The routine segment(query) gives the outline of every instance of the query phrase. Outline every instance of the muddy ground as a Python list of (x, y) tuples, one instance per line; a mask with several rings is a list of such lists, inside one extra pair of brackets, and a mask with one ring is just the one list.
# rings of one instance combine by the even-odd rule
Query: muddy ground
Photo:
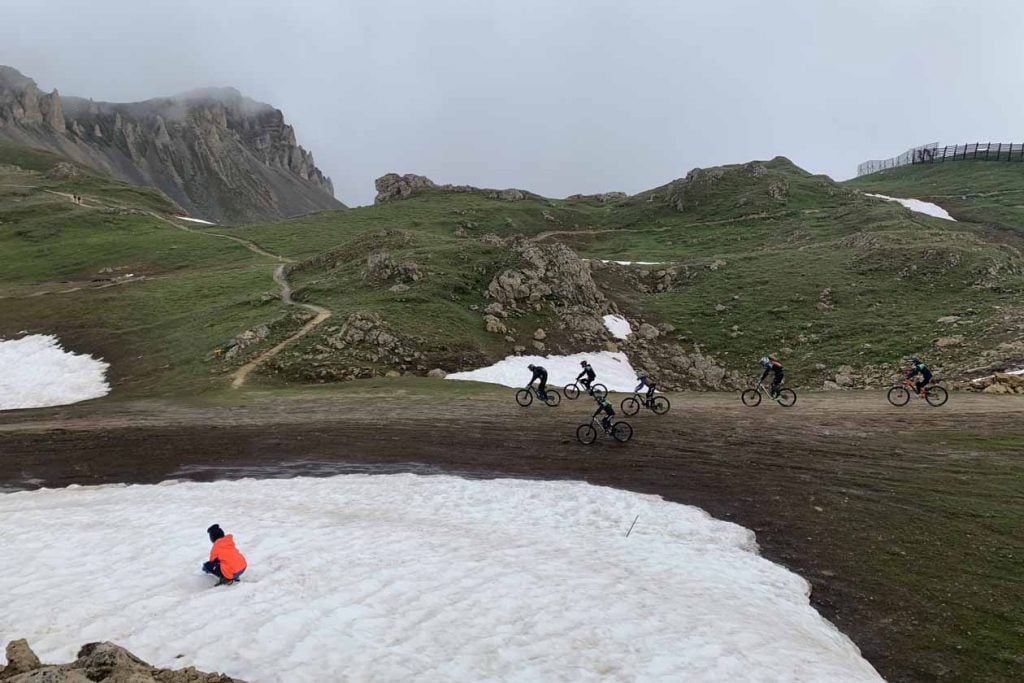
[(590, 413), (583, 401), (565, 402), (558, 408), (515, 406), (509, 390), (471, 387), (438, 391), (439, 382), (402, 385), (366, 381), (342, 390), (315, 389), (287, 392), (245, 392), (244, 397), (214, 401), (114, 401), (0, 414), (0, 487), (13, 488), (118, 482), (149, 483), (174, 478), (206, 480), (247, 476), (320, 476), (351, 471), (449, 473), (480, 477), (570, 478), (663, 496), (755, 530), (763, 555), (798, 572), (812, 584), (812, 604), (854, 640), (883, 676), (892, 681), (1007, 681), (1024, 679), (1024, 398), (955, 394), (946, 407), (932, 409), (919, 400), (901, 409), (889, 406), (880, 392), (806, 395), (790, 410), (772, 404), (746, 409), (733, 394), (672, 394), (673, 411), (661, 418), (647, 412), (631, 419), (635, 440), (625, 445), (602, 439), (588, 447), (575, 442), (574, 429)]

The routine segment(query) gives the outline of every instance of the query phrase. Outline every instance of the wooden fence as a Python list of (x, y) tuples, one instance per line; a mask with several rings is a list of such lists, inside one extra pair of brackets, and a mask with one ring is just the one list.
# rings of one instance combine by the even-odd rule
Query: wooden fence
[(896, 157), (888, 159), (868, 161), (858, 165), (857, 175), (861, 176), (885, 169), (914, 164), (967, 160), (996, 161), (1017, 161), (1024, 162), (1024, 143), (1011, 143), (977, 142), (959, 145), (943, 146), (935, 143), (913, 148)]

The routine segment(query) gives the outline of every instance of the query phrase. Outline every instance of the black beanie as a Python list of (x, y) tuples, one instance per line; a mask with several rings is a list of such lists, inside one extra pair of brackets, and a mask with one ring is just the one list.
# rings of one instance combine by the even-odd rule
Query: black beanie
[(207, 529), (208, 534), (212, 543), (219, 539), (225, 536), (225, 534), (218, 524), (214, 524)]

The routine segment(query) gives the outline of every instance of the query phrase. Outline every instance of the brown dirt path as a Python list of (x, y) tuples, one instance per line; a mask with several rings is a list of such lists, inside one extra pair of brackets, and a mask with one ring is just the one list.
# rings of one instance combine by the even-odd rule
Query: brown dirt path
[(574, 428), (590, 414), (584, 403), (566, 401), (558, 408), (515, 406), (510, 390), (477, 389), (460, 383), (373, 380), (336, 387), (283, 392), (245, 392), (228, 405), (194, 405), (165, 401), (91, 404), (4, 414), (0, 419), (0, 483), (18, 487), (119, 482), (152, 483), (172, 478), (207, 480), (240, 477), (322, 476), (355, 471), (445, 473), (476, 477), (568, 478), (663, 496), (668, 500), (700, 506), (716, 517), (754, 529), (764, 555), (793, 569), (811, 582), (813, 604), (851, 638), (886, 678), (893, 681), (1019, 681), (1024, 651), (1024, 486), (1024, 458), (1024, 398), (954, 394), (946, 408), (933, 409), (918, 402), (897, 410), (887, 404), (881, 392), (804, 395), (792, 410), (770, 405), (744, 409), (736, 395), (672, 395), (673, 411), (662, 419), (647, 413), (634, 417), (635, 441), (621, 446), (604, 439), (587, 448), (574, 441)]

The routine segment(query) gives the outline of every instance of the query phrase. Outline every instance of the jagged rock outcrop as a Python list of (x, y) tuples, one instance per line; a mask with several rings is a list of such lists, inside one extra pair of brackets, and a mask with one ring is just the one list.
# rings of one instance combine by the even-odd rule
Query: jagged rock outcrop
[(500, 190), (463, 185), (454, 185), (450, 184), (438, 185), (425, 176), (410, 174), (401, 175), (394, 173), (388, 173), (376, 179), (375, 186), (377, 193), (375, 200), (376, 204), (407, 198), (425, 190), (437, 190), (450, 193), (476, 193), (487, 198), (505, 201), (519, 201), (529, 198), (538, 198), (538, 195), (514, 188)]
[(523, 267), (502, 271), (494, 277), (488, 287), (487, 295), (506, 309), (535, 308), (548, 297), (561, 308), (584, 307), (596, 313), (606, 308), (606, 299), (592, 278), (589, 263), (562, 243), (541, 244), (518, 238), (511, 241), (510, 248), (524, 263)]
[(41, 92), (33, 81), (10, 67), (0, 66), (0, 139), (45, 149), (127, 182), (157, 187), (192, 215), (219, 222), (241, 222), (286, 217), (323, 209), (344, 208), (334, 197), (332, 183), (315, 165), (311, 153), (297, 144), (293, 128), (286, 124), (280, 109), (248, 99), (232, 88), (197, 90), (177, 96), (124, 104), (101, 102)]
[(228, 683), (246, 683), (241, 680), (222, 674), (201, 672), (193, 667), (178, 670), (164, 669), (154, 667), (143, 661), (124, 648), (110, 642), (88, 643), (81, 648), (74, 662), (58, 665), (43, 665), (23, 639), (9, 642), (7, 649), (8, 666), (0, 670), (0, 681), (7, 683)]

